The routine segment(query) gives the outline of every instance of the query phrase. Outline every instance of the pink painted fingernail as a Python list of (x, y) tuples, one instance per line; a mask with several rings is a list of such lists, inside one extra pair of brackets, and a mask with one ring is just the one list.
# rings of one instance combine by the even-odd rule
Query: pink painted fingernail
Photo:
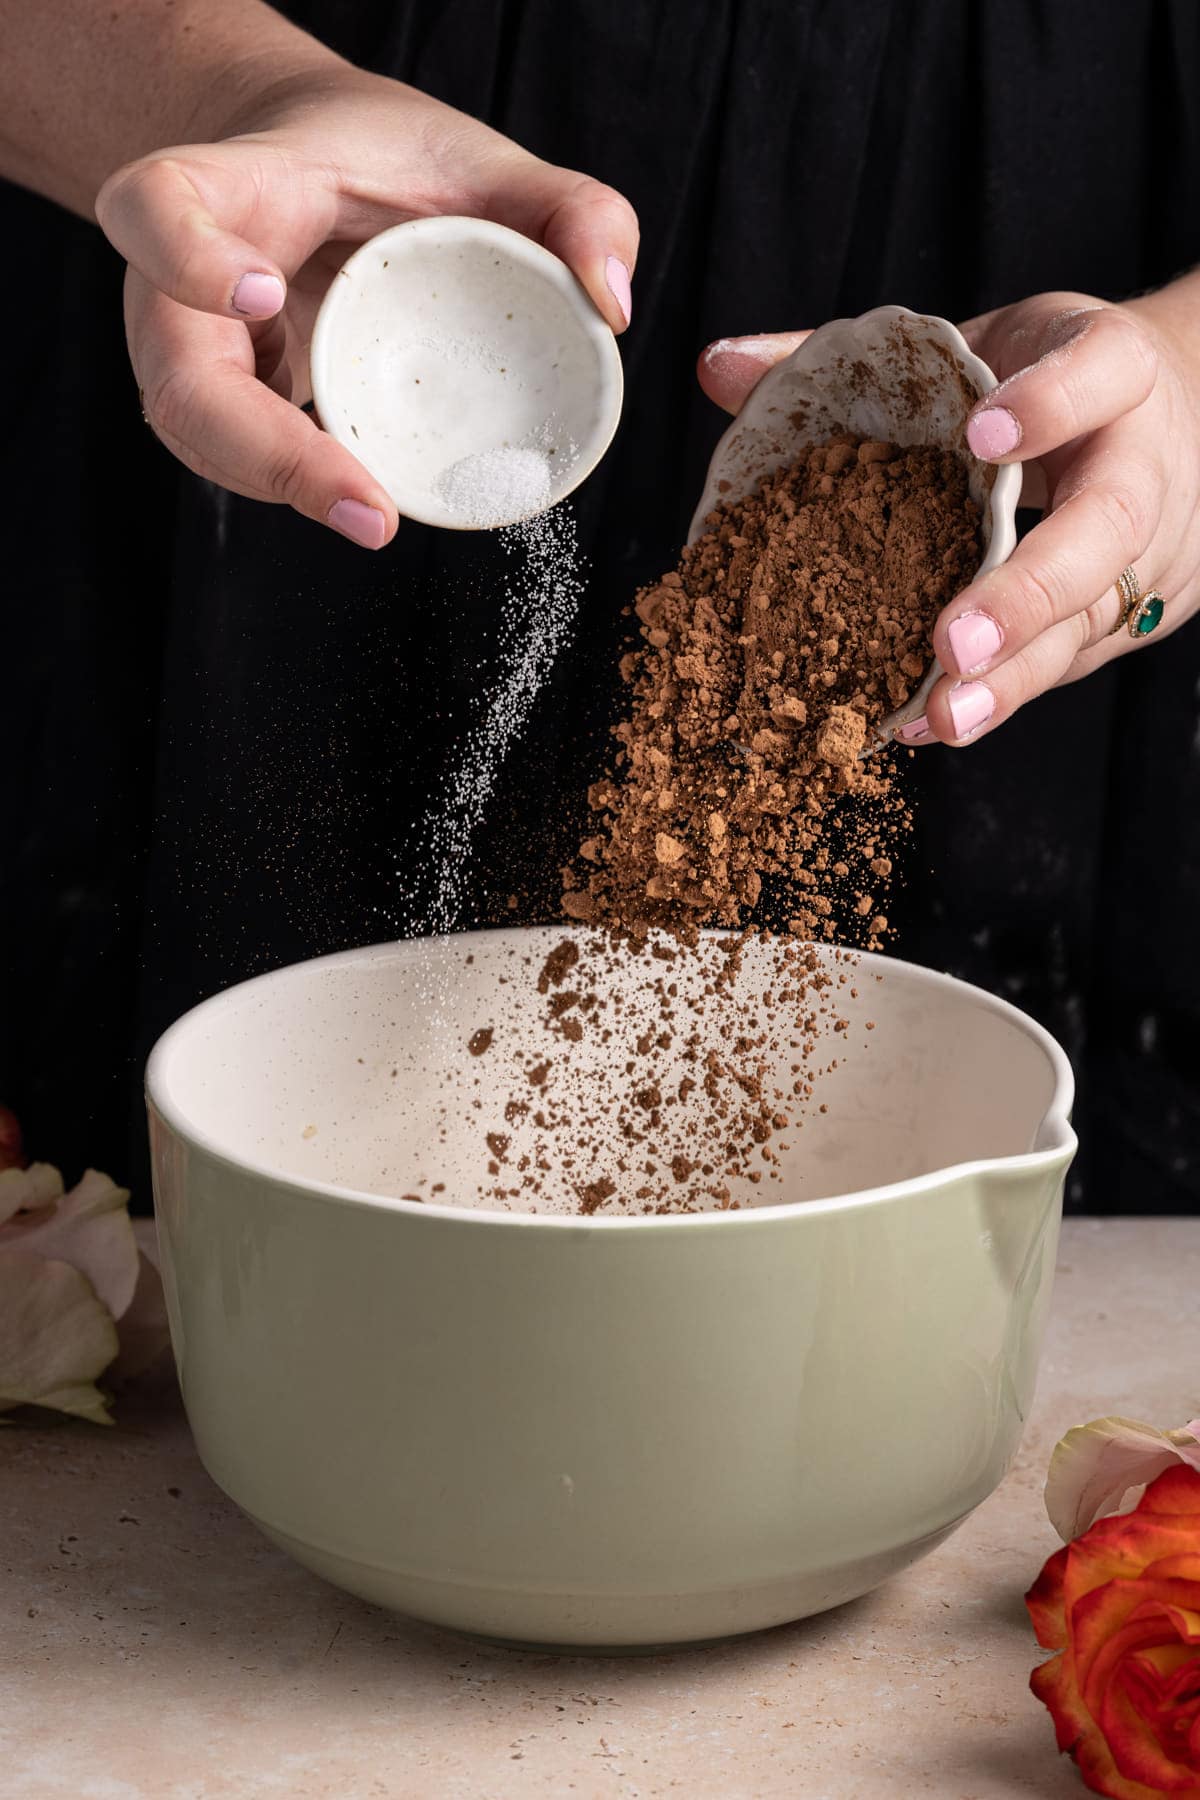
[(286, 293), (283, 282), (277, 277), (268, 273), (252, 272), (243, 275), (237, 283), (233, 292), (231, 304), (234, 311), (247, 318), (262, 319), (274, 316), (284, 304)]
[(947, 626), (947, 636), (959, 673), (970, 674), (983, 670), (1003, 645), (1003, 633), (994, 619), (984, 611), (974, 611), (960, 615)]
[(898, 729), (895, 734), (897, 739), (905, 743), (919, 743), (927, 740), (931, 736), (926, 715), (922, 715)]
[(329, 525), (360, 546), (375, 550), (383, 546), (386, 533), (386, 521), (382, 511), (351, 498), (342, 498), (331, 507), (327, 516)]
[(958, 683), (951, 689), (948, 699), (949, 708), (956, 738), (961, 739), (968, 737), (990, 719), (995, 709), (995, 697), (991, 689), (983, 682)]
[(617, 257), (608, 255), (605, 266), (605, 277), (606, 283), (622, 314), (627, 326), (630, 322), (632, 307), (631, 278), (629, 268)]
[(992, 407), (974, 415), (967, 424), (967, 440), (972, 453), (981, 459), (990, 460), (1006, 456), (1016, 449), (1021, 439), (1021, 426), (1015, 415), (1005, 407)]

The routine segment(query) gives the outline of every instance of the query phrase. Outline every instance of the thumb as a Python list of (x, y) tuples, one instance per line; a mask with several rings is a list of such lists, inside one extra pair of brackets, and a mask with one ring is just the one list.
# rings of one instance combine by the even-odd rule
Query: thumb
[(967, 442), (975, 456), (992, 461), (1024, 461), (1047, 455), (1133, 411), (1148, 398), (1158, 376), (1158, 359), (1154, 344), (1133, 314), (1098, 302), (1086, 307), (1058, 305), (1065, 296), (1046, 295), (980, 323), (991, 328), (978, 334), (1000, 383), (975, 404), (967, 424)]
[(698, 380), (705, 394), (726, 411), (736, 414), (767, 369), (788, 356), (810, 335), (810, 330), (774, 334), (720, 339), (710, 344), (701, 352), (697, 365)]
[(522, 151), (507, 172), (507, 179), (494, 185), (489, 216), (537, 240), (569, 266), (613, 330), (619, 334), (629, 325), (632, 309), (631, 281), (638, 253), (639, 229), (635, 209), (618, 191), (582, 174), (532, 159)]
[(223, 228), (212, 213), (185, 161), (169, 155), (143, 159), (117, 170), (102, 186), (96, 200), (96, 218), (111, 243), (151, 286), (184, 305), (202, 312), (247, 319), (264, 319), (276, 315), (285, 303), (286, 285), (278, 265), (243, 238)]

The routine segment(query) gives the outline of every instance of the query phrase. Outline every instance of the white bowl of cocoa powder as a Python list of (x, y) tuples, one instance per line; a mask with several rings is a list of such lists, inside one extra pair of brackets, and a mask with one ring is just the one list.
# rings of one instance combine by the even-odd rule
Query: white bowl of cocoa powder
[[(996, 385), (996, 378), (949, 320), (896, 306), (882, 306), (857, 317), (831, 321), (813, 331), (791, 355), (766, 372), (716, 446), (689, 533), (690, 544), (702, 536), (714, 511), (753, 494), (773, 474), (838, 436), (903, 451), (918, 446), (948, 453), (963, 464), (968, 496), (978, 511), (980, 544), (976, 573), (987, 572), (1007, 559), (1016, 543), (1016, 511), (1023, 476), (1019, 464), (997, 467), (974, 458), (966, 445), (965, 422), (976, 401)], [(931, 650), (910, 694), (875, 729), (875, 741), (886, 743), (897, 728), (920, 714), (942, 671)]]
[[(832, 1011), (809, 1059), (821, 1082), (776, 1149), (775, 1178), (756, 1181), (750, 1159), (709, 1211), (641, 1210), (632, 1158), (683, 1184), (660, 1150), (682, 1132), (679, 1167), (702, 1160), (714, 1140), (704, 1080), (753, 1032), (762, 997), (796, 980), (766, 937), (746, 945), (732, 1000), (716, 1003), (727, 939), (703, 937), (697, 960), (662, 960), (657, 940), (619, 967), (591, 1006), (583, 977), (591, 935), (555, 927), (379, 945), (283, 969), (224, 991), (183, 1017), (155, 1047), (146, 1077), (163, 1272), (184, 1401), (201, 1455), (214, 1479), (272, 1539), (315, 1573), (365, 1598), (453, 1629), (549, 1648), (644, 1648), (723, 1638), (792, 1620), (858, 1596), (931, 1549), (995, 1488), (1015, 1452), (1032, 1394), (1066, 1170), (1072, 1154), (1070, 1067), (1054, 1040), (1012, 1006), (946, 976), (876, 957), (814, 947), (803, 968)], [(802, 1059), (803, 1005), (761, 1054), (765, 1079), (788, 1088)], [(656, 1071), (640, 1142), (626, 1135), (643, 1059)], [(699, 1076), (675, 1126), (670, 1096)]]

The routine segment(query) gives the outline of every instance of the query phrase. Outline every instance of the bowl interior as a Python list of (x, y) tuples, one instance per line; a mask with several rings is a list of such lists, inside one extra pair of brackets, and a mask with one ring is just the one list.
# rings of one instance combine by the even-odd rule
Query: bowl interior
[[(331, 285), (313, 330), (311, 376), (315, 404), (323, 427), (348, 447), (384, 485), (403, 514), (432, 524), (465, 529), (514, 521), (564, 497), (591, 470), (610, 442), (621, 410), (622, 367), (613, 334), (573, 275), (557, 258), (514, 231), (475, 219), (439, 218), (404, 223), (377, 236), (353, 253)], [(464, 483), (446, 475), (464, 459), (504, 450), (528, 452), (545, 459), (550, 488), (537, 504), (515, 504), (498, 517), (463, 502)]]
[[(536, 974), (564, 931), (547, 929), (474, 933), (360, 950), (293, 966), (229, 990), (195, 1009), (167, 1033), (151, 1058), (147, 1091), (170, 1125), (242, 1165), (367, 1195), (496, 1210), (486, 1172), (488, 1130), (510, 1134), (514, 1161), (521, 1152), (521, 1127), (504, 1121), (504, 1101), (523, 1084), (518, 1052), (587, 1057), (598, 1095), (613, 1090), (613, 1046), (547, 1039)], [(742, 1206), (775, 1205), (855, 1193), (973, 1162), (1060, 1150), (1069, 1144), (1070, 1073), (1065, 1058), (1049, 1036), (1012, 1007), (960, 982), (886, 958), (865, 955), (834, 967), (847, 977), (837, 1003), (850, 1028), (827, 1041), (828, 1058), (838, 1065), (822, 1076), (801, 1129), (791, 1133), (780, 1181), (739, 1191)], [(760, 940), (747, 952), (745, 993), (762, 992), (773, 948)], [(630, 1029), (637, 1029), (637, 994), (649, 981), (645, 963), (626, 963)], [(579, 1171), (555, 1203), (542, 1199), (538, 1211), (576, 1212)], [(467, 1041), (485, 1026), (494, 1034), (484, 1055), (471, 1055)]]

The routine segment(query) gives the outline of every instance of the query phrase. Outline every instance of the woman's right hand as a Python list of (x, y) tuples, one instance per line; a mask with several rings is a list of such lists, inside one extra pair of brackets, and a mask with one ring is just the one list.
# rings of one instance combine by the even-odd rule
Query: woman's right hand
[(396, 533), (399, 515), (389, 496), (361, 464), (299, 409), (307, 398), (307, 351), (315, 314), (328, 285), (353, 247), (393, 223), (416, 217), (464, 213), (506, 224), (544, 245), (568, 263), (615, 332), (628, 325), (638, 238), (636, 215), (621, 195), (589, 177), (543, 162), (488, 127), (402, 84), (355, 69), (329, 53), (328, 64), (276, 86), (242, 106), (218, 141), (163, 149), (117, 170), (101, 187), (95, 210), (105, 234), (127, 260), (126, 321), (129, 350), (146, 417), (161, 441), (194, 472), (242, 495), (289, 505), (368, 548), (378, 549)]

